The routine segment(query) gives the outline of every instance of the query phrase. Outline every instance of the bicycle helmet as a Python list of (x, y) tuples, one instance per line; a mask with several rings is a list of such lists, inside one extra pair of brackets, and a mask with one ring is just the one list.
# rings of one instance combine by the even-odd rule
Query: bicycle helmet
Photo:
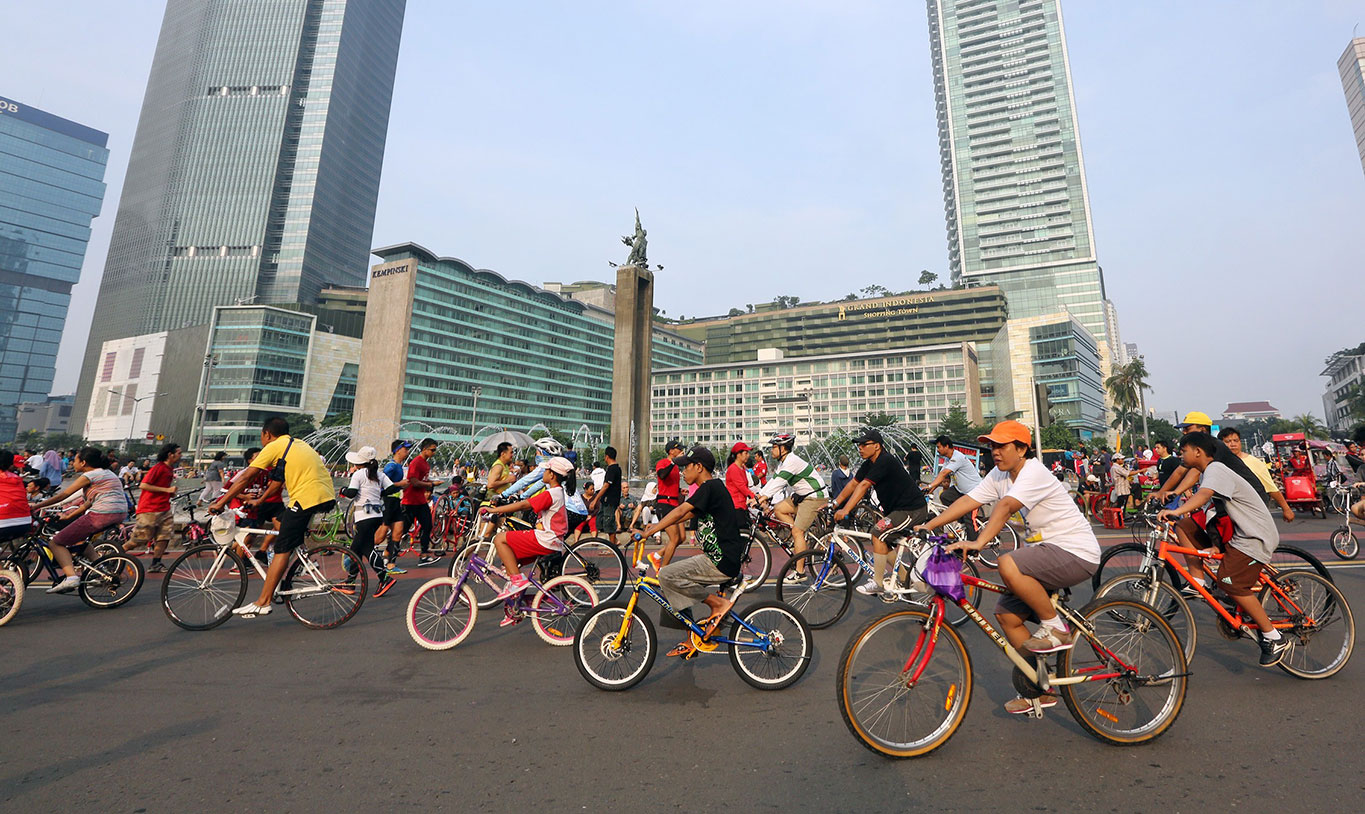
[(562, 455), (563, 448), (561, 444), (552, 437), (546, 436), (535, 441), (533, 445), (538, 452), (547, 456), (553, 457)]
[(767, 442), (768, 446), (782, 446), (790, 449), (794, 447), (795, 443), (795, 435), (788, 433), (779, 433), (770, 438)]

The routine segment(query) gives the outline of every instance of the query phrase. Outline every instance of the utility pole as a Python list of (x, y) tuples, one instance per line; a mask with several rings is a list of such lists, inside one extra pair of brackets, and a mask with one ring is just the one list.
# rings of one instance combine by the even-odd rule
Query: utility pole
[[(131, 399), (134, 404), (132, 415), (132, 421), (125, 451), (131, 451), (131, 446), (136, 435), (136, 421), (138, 409), (142, 400), (168, 395), (166, 392), (148, 394), (141, 397)], [(124, 397), (125, 399), (129, 398), (125, 392)]]
[[(1151, 445), (1148, 426), (1148, 420), (1145, 404), (1144, 387), (1140, 385), (1138, 389), (1139, 393), (1140, 410), (1141, 410), (1143, 419), (1144, 441), (1144, 448), (1150, 448)], [(1140, 354), (1137, 359), (1144, 360), (1144, 356)]]
[(482, 387), (477, 385), (472, 388), (473, 400), (473, 407), (471, 417), (471, 423), (470, 438), (472, 444), (474, 440), (474, 434), (476, 427), (477, 412), (478, 398), (482, 391)]
[(212, 353), (205, 355), (199, 391), (198, 410), (198, 420), (196, 424), (196, 438), (194, 463), (196, 466), (203, 456), (204, 423), (206, 416), (207, 395), (210, 382), (212, 368), (216, 367), (218, 361)]

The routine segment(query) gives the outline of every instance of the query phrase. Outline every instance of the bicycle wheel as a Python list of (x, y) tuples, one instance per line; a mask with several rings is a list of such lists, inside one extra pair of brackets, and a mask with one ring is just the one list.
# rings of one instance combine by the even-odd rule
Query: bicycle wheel
[(1306, 550), (1290, 544), (1281, 543), (1275, 550), (1270, 564), (1276, 573), (1313, 571), (1329, 583), (1336, 584), (1330, 571), (1317, 557)]
[(42, 551), (47, 545), (41, 538), (29, 538), (27, 545), (12, 558), (11, 562), (16, 569), (20, 571), (23, 576), (26, 587), (32, 584), (43, 566), (43, 558)]
[(16, 615), (22, 603), (25, 590), (23, 575), (19, 571), (9, 568), (0, 568), (0, 626), (4, 625)]
[(813, 638), (809, 627), (801, 614), (790, 606), (779, 601), (767, 600), (751, 605), (741, 612), (731, 626), (729, 652), (731, 665), (745, 682), (760, 690), (779, 690), (787, 688), (799, 680), (808, 667), (814, 652)]
[(1187, 689), (1187, 664), (1180, 640), (1165, 619), (1148, 605), (1126, 599), (1105, 597), (1093, 600), (1078, 613), (1088, 629), (1074, 647), (1060, 652), (1058, 677), (1093, 674), (1118, 676), (1059, 686), (1061, 696), (1077, 723), (1094, 737), (1112, 744), (1126, 746), (1151, 741), (1165, 732), (1180, 714)]
[(314, 629), (331, 629), (343, 624), (355, 614), (363, 603), (368, 589), (367, 571), (362, 565), (355, 574), (350, 574), (345, 561), (351, 554), (350, 549), (337, 544), (325, 544), (302, 552), (289, 567), (281, 587), (286, 606), (292, 616), (307, 627)]
[[(840, 536), (840, 545), (836, 545), (836, 558), (845, 565), (851, 582), (856, 585), (862, 578), (864, 574), (863, 562), (868, 560), (864, 543), (861, 538), (846, 537)], [(822, 549), (828, 546), (831, 541), (828, 536), (815, 544), (813, 548)]]
[(1291, 675), (1305, 679), (1322, 679), (1335, 674), (1347, 663), (1354, 649), (1354, 620), (1349, 604), (1337, 587), (1309, 570), (1278, 574), (1274, 580), (1279, 592), (1266, 585), (1257, 595), (1273, 623), (1292, 623), (1293, 627), (1280, 630), (1291, 642), (1279, 664), (1280, 668)]
[(770, 546), (763, 533), (748, 535), (749, 544), (741, 561), (741, 573), (743, 577), (743, 583), (746, 591), (753, 591), (762, 586), (766, 580), (770, 572), (772, 561)]
[[(248, 579), (245, 565), (234, 551), (225, 552), (222, 560), (218, 560), (219, 548), (212, 544), (204, 544), (187, 549), (171, 564), (163, 579), (160, 595), (164, 612), (173, 623), (187, 630), (209, 630), (229, 619), (233, 609), (240, 606), (246, 595)], [(239, 573), (229, 573), (234, 566)]]
[(598, 597), (592, 585), (582, 577), (572, 576), (560, 576), (546, 582), (530, 602), (530, 614), (533, 628), (542, 641), (555, 646), (567, 646), (573, 643), (574, 638), (586, 617), (598, 603)]
[[(1108, 547), (1103, 551), (1100, 561), (1092, 578), (1092, 590), (1097, 591), (1105, 583), (1119, 575), (1142, 571), (1156, 561), (1155, 555), (1148, 558), (1146, 544), (1129, 542)], [(1186, 583), (1171, 564), (1163, 563), (1169, 583), (1174, 586), (1182, 586)]]
[(1358, 540), (1349, 526), (1342, 526), (1333, 532), (1330, 542), (1334, 553), (1341, 559), (1348, 560), (1353, 559), (1358, 555), (1359, 549)]
[(353, 501), (346, 509), (343, 528), (345, 535), (348, 540), (354, 540), (356, 532), (355, 509), (355, 504)]
[(113, 554), (101, 558), (80, 569), (82, 573), (78, 590), (82, 600), (91, 607), (109, 609), (117, 607), (131, 600), (139, 591), (145, 578), (145, 572), (139, 560), (125, 554)]
[[(950, 601), (945, 601), (944, 619), (953, 627), (960, 627), (970, 619), (968, 613), (955, 603)], [(911, 602), (928, 608), (937, 592), (926, 586), (925, 590), (909, 597)], [(967, 585), (964, 580), (964, 594), (970, 605), (979, 609), (982, 590), (974, 585)], [(961, 569), (963, 575), (979, 579), (979, 572), (972, 560), (963, 559)], [(902, 567), (900, 577), (902, 587), (909, 587), (905, 581), (909, 578), (908, 569)]]
[(1182, 645), (1182, 649), (1187, 663), (1193, 656), (1197, 642), (1197, 632), (1196, 621), (1190, 604), (1179, 592), (1163, 579), (1153, 579), (1149, 572), (1136, 572), (1129, 574), (1120, 574), (1104, 583), (1094, 594), (1095, 598), (1107, 597), (1120, 598), (1144, 603), (1152, 607), (1169, 623)]
[(456, 596), (457, 579), (444, 577), (431, 580), (419, 587), (408, 603), (405, 619), (407, 630), (414, 641), (423, 648), (435, 651), (451, 649), (461, 643), (473, 629), (478, 610), (473, 591), (468, 581)]
[(612, 601), (620, 595), (626, 580), (626, 567), (625, 558), (619, 548), (603, 538), (585, 538), (566, 547), (560, 573), (582, 578), (592, 586), (598, 598), (603, 602)]
[[(464, 548), (452, 561), (449, 571), (450, 578), (458, 578), (466, 569), (470, 558), (477, 556), (488, 566), (501, 567), (493, 543), (489, 541), (480, 541)], [(502, 602), (496, 598), (500, 590), (496, 575), (490, 574), (492, 585), (476, 578), (469, 579), (467, 583), (474, 592), (478, 609), (489, 610)]]
[[(865, 623), (850, 639), (842, 652), (836, 675), (836, 692), (842, 717), (854, 737), (868, 749), (888, 758), (902, 759), (923, 756), (944, 744), (958, 729), (967, 712), (973, 685), (971, 658), (959, 633), (950, 626), (939, 625), (936, 640), (930, 641), (929, 613), (905, 608)], [(907, 672), (907, 658), (913, 661)]]
[[(848, 609), (853, 593), (854, 582), (843, 562), (836, 557), (828, 556), (826, 550), (812, 550), (803, 552), (788, 560), (779, 573), (775, 587), (777, 600), (791, 606), (801, 613), (810, 629), (823, 629), (839, 621)], [(798, 564), (804, 568), (806, 578), (802, 583), (786, 584), (786, 577), (795, 570)]]
[(1018, 533), (1011, 525), (1007, 523), (993, 541), (978, 552), (978, 559), (982, 564), (991, 569), (998, 569), (999, 556), (1009, 553), (1017, 549), (1018, 545)]
[(1345, 515), (1350, 503), (1349, 494), (1347, 490), (1338, 489), (1331, 492), (1329, 506), (1334, 513)]
[[(573, 646), (575, 663), (580, 673), (590, 684), (604, 691), (623, 691), (636, 685), (647, 676), (657, 655), (657, 635), (649, 618), (639, 612), (631, 612), (627, 618), (628, 602), (618, 601), (597, 606), (590, 612), (575, 636)], [(624, 624), (627, 631), (619, 647), (615, 643)]]

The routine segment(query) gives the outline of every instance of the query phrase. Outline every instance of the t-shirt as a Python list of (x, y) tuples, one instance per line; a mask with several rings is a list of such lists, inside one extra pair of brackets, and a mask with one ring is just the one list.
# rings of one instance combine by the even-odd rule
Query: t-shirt
[[(487, 482), (490, 484), (497, 480), (509, 477), (510, 470), (508, 466), (500, 460), (496, 460), (489, 469)], [(494, 496), (499, 495), (510, 486), (510, 480), (509, 482), (489, 489), (488, 494)]]
[[(144, 487), (140, 493), (136, 509), (136, 513), (159, 513), (170, 509), (171, 496), (165, 493), (150, 491)], [(174, 476), (172, 469), (164, 462), (157, 462), (142, 479), (141, 483), (143, 487), (150, 486), (168, 488), (173, 484)]]
[(912, 511), (926, 507), (927, 503), (916, 479), (912, 477), (898, 459), (883, 450), (875, 459), (864, 460), (855, 476), (855, 480), (871, 482), (883, 514), (899, 511)]
[(760, 489), (760, 493), (767, 498), (771, 498), (784, 489), (790, 489), (792, 495), (803, 498), (807, 497), (822, 498), (827, 497), (826, 487), (823, 479), (813, 466), (790, 452), (783, 457), (773, 478)]
[(0, 474), (0, 528), (11, 528), (26, 527), (30, 525), (31, 519), (26, 487), (21, 476), (10, 470), (2, 470)]
[(290, 436), (285, 435), (274, 439), (262, 449), (251, 463), (251, 467), (270, 472), (280, 460), (284, 458), (284, 488), (295, 505), (305, 510), (324, 503), (335, 500), (336, 496), (330, 473), (325, 463), (315, 450), (304, 441), (294, 439), (292, 445)]
[(93, 469), (81, 474), (91, 482), (84, 490), (84, 499), (93, 502), (88, 512), (98, 514), (117, 514), (126, 516), (128, 504), (122, 482), (118, 476), (106, 469)]
[(221, 483), (224, 479), (223, 474), (224, 465), (222, 461), (213, 461), (207, 466), (205, 476), (205, 481), (210, 482), (217, 482)]
[(26, 462), (26, 467), (30, 469), (37, 470), (42, 466), (43, 460), (43, 456), (40, 454), (35, 454), (29, 457)]
[(1258, 458), (1243, 451), (1240, 455), (1241, 460), (1258, 479), (1267, 495), (1279, 492), (1266, 464)]
[(382, 491), (392, 486), (392, 482), (383, 471), (378, 474), (378, 481), (370, 479), (366, 470), (362, 468), (353, 473), (350, 480), (349, 487), (357, 491), (357, 496), (354, 501), (355, 510), (354, 515), (356, 521), (364, 520), (383, 516)]
[(389, 478), (391, 484), (400, 482), (405, 478), (405, 471), (402, 464), (394, 460), (390, 460), (384, 464), (382, 472)]
[(976, 465), (960, 450), (954, 449), (949, 460), (942, 465), (942, 469), (952, 473), (951, 479), (954, 487), (960, 494), (966, 494), (980, 484), (981, 477)]
[(1026, 459), (1016, 479), (1011, 480), (1009, 473), (997, 468), (992, 470), (968, 496), (982, 504), (996, 503), (1006, 497), (1013, 497), (1022, 504), (1021, 511), (1030, 528), (1041, 536), (1040, 544), (1044, 543), (1059, 547), (1092, 564), (1099, 564), (1100, 548), (1091, 525), (1082, 514), (1066, 487), (1052, 475), (1037, 458)]
[(749, 486), (747, 471), (737, 463), (733, 463), (726, 469), (725, 482), (727, 490), (730, 494), (735, 508), (741, 511), (747, 511), (748, 506), (747, 502), (748, 498), (756, 497)]
[(421, 487), (410, 484), (415, 480), (427, 480), (430, 473), (430, 464), (421, 454), (410, 458), (407, 470), (407, 479), (411, 482), (408, 486), (404, 488), (401, 501), (403, 505), (420, 505), (427, 502), (428, 487)]
[(712, 478), (699, 485), (686, 501), (693, 509), (697, 521), (696, 540), (705, 556), (715, 564), (718, 570), (728, 577), (739, 575), (742, 557), (746, 547), (740, 533), (740, 516), (727, 489), (718, 479)]
[(604, 480), (605, 488), (600, 505), (613, 507), (620, 504), (621, 494), (622, 472), (620, 464), (612, 463), (606, 467)]
[(1159, 460), (1157, 465), (1159, 485), (1163, 486), (1181, 464), (1180, 459), (1173, 455), (1169, 455)]
[(568, 524), (563, 487), (553, 486), (542, 490), (529, 499), (530, 507), (538, 516), (535, 533), (538, 542), (546, 548), (555, 551), (564, 550), (563, 538), (568, 533)]
[(672, 503), (678, 503), (680, 494), (679, 484), (680, 480), (680, 472), (671, 458), (665, 457), (656, 463), (656, 475), (658, 482), (658, 491), (657, 500)]
[(1233, 523), (1233, 535), (1229, 544), (1258, 562), (1269, 563), (1279, 542), (1279, 533), (1272, 517), (1263, 500), (1243, 478), (1238, 476), (1228, 467), (1215, 461), (1206, 466), (1200, 485), (1200, 489), (1210, 489), (1221, 502), (1221, 507)]

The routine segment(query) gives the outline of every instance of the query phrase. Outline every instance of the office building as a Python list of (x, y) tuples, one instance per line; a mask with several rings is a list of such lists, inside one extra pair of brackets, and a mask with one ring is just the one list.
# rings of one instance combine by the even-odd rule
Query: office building
[(103, 181), (108, 157), (107, 134), (0, 95), (0, 443), (14, 439), (17, 428), (16, 405), (44, 401), (52, 389), (59, 343), (64, 329), (72, 286), (78, 281), (91, 231), (91, 222), (101, 211), (105, 187)]
[[(373, 267), (354, 415), (356, 442), (383, 446), (396, 434), (429, 435), (445, 440), (468, 440), (485, 426), (525, 431), (537, 424), (572, 432), (586, 425), (591, 433), (605, 433), (610, 418), (614, 325), (612, 312), (446, 257), (439, 257), (418, 244), (406, 243), (374, 250), (382, 262)], [(703, 360), (700, 344), (656, 325), (651, 349), (654, 369), (698, 364)]]
[[(1032, 427), (1045, 425), (1049, 420), (1039, 412), (1046, 407), (1052, 423), (1061, 423), (1084, 440), (1105, 436), (1108, 430), (1100, 350), (1091, 332), (1071, 313), (1063, 311), (1057, 313), (1010, 320), (991, 342), (995, 420), (1014, 418)], [(1040, 404), (1034, 394), (1035, 385), (1045, 386), (1047, 405)]]
[(274, 2), (178, 0), (167, 3), (117, 214), (77, 394), (77, 413), (85, 413), (104, 341), (210, 323), (215, 307), (237, 303), (264, 304), (313, 303), (326, 285), (362, 286), (365, 281), (405, 0), (278, 0)]
[(130, 443), (152, 443), (169, 440), (184, 444), (188, 442), (197, 395), (194, 383), (198, 381), (203, 364), (207, 325), (202, 325), (110, 340), (100, 345), (100, 364), (90, 385), (92, 398), (85, 414), (80, 416), (79, 432), (90, 442), (102, 446), (123, 447)]
[(1353, 416), (1351, 408), (1352, 396), (1365, 386), (1365, 342), (1355, 348), (1339, 351), (1331, 356), (1320, 375), (1329, 378), (1323, 397), (1325, 423), (1332, 432), (1343, 433), (1348, 432), (1361, 422), (1361, 417)]
[(1094, 336), (1108, 367), (1111, 320), (1106, 312), (1104, 280), (1097, 256), (1059, 0), (927, 0), (952, 280), (961, 285), (998, 285), (1008, 299), (1010, 318), (1030, 318), (1069, 310)]
[(1343, 53), (1338, 62), (1338, 67), (1344, 91), (1350, 120), (1363, 168), (1365, 170), (1365, 38), (1358, 37), (1352, 40)]
[(70, 419), (74, 397), (69, 395), (48, 398), (40, 402), (22, 403), (17, 406), (17, 434), (22, 435), (31, 432), (42, 435), (61, 434), (69, 433), (71, 429)]

